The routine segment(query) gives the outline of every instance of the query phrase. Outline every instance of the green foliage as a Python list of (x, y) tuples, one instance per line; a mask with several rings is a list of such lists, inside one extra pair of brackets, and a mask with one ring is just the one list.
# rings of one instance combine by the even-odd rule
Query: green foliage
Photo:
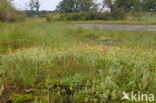
[[(7, 72), (10, 68), (10, 67), (12, 68), (8, 74), (9, 75), (11, 76), (8, 78), (14, 78), (13, 80), (18, 82), (19, 83), (21, 82), (27, 85), (29, 85), (33, 84), (44, 77), (45, 73), (44, 75), (44, 70), (40, 69), (42, 68), (42, 60), (40, 62), (39, 55), (43, 55), (39, 53), (42, 53), (42, 51), (38, 51), (37, 48), (35, 49), (28, 51), (23, 51), (23, 54), (22, 51), (16, 52), (15, 54), (11, 54), (9, 55), (13, 57), (13, 58), (3, 57), (6, 59), (2, 59), (3, 63), (6, 64), (10, 64), (7, 66), (3, 67)], [(34, 55), (30, 56), (32, 57), (27, 56), (31, 54), (32, 53), (34, 53)], [(37, 55), (38, 55), (38, 58), (35, 59), (34, 56)], [(42, 59), (45, 58), (45, 59), (47, 58), (43, 56), (44, 57), (41, 57)], [(11, 63), (8, 63), (10, 62), (8, 61), (13, 62)], [(27, 65), (24, 64), (26, 63)], [(18, 77), (17, 75), (18, 73)], [(32, 73), (34, 74), (31, 74)]]
[(53, 19), (53, 15), (48, 14), (46, 17), (46, 21), (49, 22), (51, 22)]
[(132, 10), (137, 11), (141, 9), (141, 1), (139, 0), (116, 0), (114, 5), (116, 6), (114, 7), (120, 8), (126, 11), (131, 11)]
[(97, 4), (95, 4), (93, 0), (65, 0), (61, 1), (57, 7), (57, 10), (62, 13), (66, 13), (81, 12), (91, 12), (89, 11), (93, 12), (97, 10)]
[(14, 103), (19, 103), (30, 102), (34, 99), (32, 95), (27, 95), (15, 94), (11, 94), (8, 99), (7, 102), (11, 103), (9, 102)]
[[(98, 4), (93, 2), (93, 0), (64, 0), (60, 2), (60, 3), (57, 7), (57, 11), (61, 13), (68, 13), (66, 14), (62, 14), (61, 18), (59, 20), (63, 19), (68, 20), (124, 20), (126, 17), (126, 13), (133, 12), (139, 13), (140, 12), (155, 12), (156, 4), (155, 0), (103, 0), (103, 5), (100, 11), (100, 13), (98, 13), (98, 9), (96, 9), (100, 6)], [(110, 13), (102, 13), (102, 10), (106, 7), (110, 8)], [(135, 17), (138, 18), (138, 16)]]
[(65, 20), (122, 20), (126, 18), (126, 14), (125, 11), (124, 11), (121, 9), (116, 8), (113, 12), (109, 13), (110, 12), (103, 13), (89, 12), (75, 13), (71, 13), (61, 14), (60, 19)]
[(126, 13), (123, 9), (119, 8), (113, 8), (111, 14), (112, 18), (115, 20), (124, 20), (126, 17)]
[[(86, 49), (81, 47), (71, 48), (70, 51), (66, 50), (60, 51), (62, 50), (57, 50), (53, 52), (50, 50), (43, 48), (35, 48), (29, 49), (22, 51), (16, 51), (15, 53), (6, 55), (7, 56), (2, 57), (2, 64), (4, 69), (8, 74), (8, 76), (15, 80), (13, 81), (18, 82), (20, 79), (23, 84), (28, 83), (28, 80), (30, 84), (34, 77), (37, 81), (41, 79), (34, 73), (40, 74), (38, 75), (44, 74), (45, 76), (42, 75), (42, 79), (46, 77), (46, 83), (45, 81), (46, 88), (47, 92), (43, 91), (43, 95), (53, 97), (49, 99), (55, 103), (61, 102), (60, 103), (73, 101), (78, 102), (94, 102), (92, 103), (115, 101), (120, 101), (122, 91), (134, 91), (136, 90), (142, 92), (146, 92), (154, 90), (148, 86), (153, 86), (155, 81), (154, 78), (155, 69), (154, 68), (156, 64), (154, 63), (156, 55), (155, 51), (142, 51), (138, 49), (133, 50), (127, 48), (109, 47), (107, 52), (107, 48), (101, 47), (88, 46)], [(16, 73), (14, 72), (19, 72), (17, 77)], [(30, 75), (27, 77), (27, 71)], [(18, 60), (13, 58), (19, 58), (19, 62)], [(32, 65), (28, 67), (25, 65)], [(20, 62), (25, 61), (23, 64)], [(42, 72), (36, 72), (42, 70)], [(41, 69), (37, 69), (36, 66), (39, 68)], [(26, 71), (23, 71), (24, 68)], [(34, 71), (30, 71), (30, 69)], [(22, 73), (22, 77), (20, 76)]]
[(155, 12), (156, 5), (156, 1), (154, 0), (104, 0), (104, 5), (107, 5), (111, 10), (111, 12), (113, 8), (118, 8), (122, 9), (127, 12), (132, 11), (138, 12), (139, 11), (144, 11)]
[(152, 12), (156, 12), (156, 1), (154, 0), (143, 0), (143, 10), (146, 11)]
[(0, 0), (0, 21), (11, 21), (9, 22), (14, 21), (18, 20), (17, 19), (21, 20), (25, 17), (23, 17), (21, 12), (17, 11), (16, 9), (12, 7), (9, 1), (5, 0)]
[[(47, 23), (41, 20), (39, 21), (9, 24), (5, 23), (0, 24), (2, 28), (0, 32), (3, 35), (0, 35), (0, 50), (5, 49), (5, 52), (1, 53), (0, 59), (0, 68), (4, 73), (6, 86), (8, 83), (20, 84), (24, 87), (30, 86), (30, 87), (35, 90), (31, 92), (36, 96), (34, 103), (40, 102), (45, 103), (73, 103), (90, 103), (121, 102), (122, 91), (132, 92), (131, 91), (143, 93), (151, 93), (156, 94), (152, 91), (156, 91), (155, 84), (156, 80), (155, 76), (156, 58), (156, 54), (155, 50), (156, 40), (155, 32), (145, 31), (133, 31), (115, 30), (117, 31), (110, 30), (92, 29), (86, 28), (86, 29), (74, 27), (70, 24), (68, 24), (73, 22), (62, 22), (54, 21), (53, 24)], [(12, 91), (14, 94), (9, 97), (12, 102), (17, 101), (20, 103), (26, 100), (30, 100), (35, 99), (30, 95), (24, 95), (16, 94)], [(6, 46), (4, 42), (10, 41), (10, 39), (14, 43), (9, 43)], [(29, 41), (30, 46), (27, 45), (26, 41)], [(18, 41), (16, 44), (14, 41)], [(23, 94), (23, 88), (21, 88)], [(24, 41), (19, 41), (19, 39)]]

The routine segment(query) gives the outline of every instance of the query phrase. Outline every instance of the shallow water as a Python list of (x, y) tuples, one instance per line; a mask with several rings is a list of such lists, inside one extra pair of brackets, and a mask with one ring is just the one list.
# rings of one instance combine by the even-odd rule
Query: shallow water
[(156, 25), (127, 25), (113, 24), (75, 24), (75, 26), (89, 28), (93, 28), (106, 29), (110, 29), (125, 30), (136, 30), (151, 31), (156, 31)]

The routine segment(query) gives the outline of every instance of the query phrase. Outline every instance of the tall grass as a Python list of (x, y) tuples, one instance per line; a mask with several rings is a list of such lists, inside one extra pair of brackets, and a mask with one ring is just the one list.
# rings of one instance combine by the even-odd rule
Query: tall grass
[(45, 46), (49, 46), (53, 48), (58, 47), (67, 47), (72, 46), (73, 43), (78, 42), (82, 42), (99, 43), (110, 45), (128, 46), (131, 47), (141, 47), (146, 48), (155, 46), (156, 36), (155, 32), (145, 31), (131, 31), (115, 30), (117, 31), (111, 30), (87, 29), (77, 28), (64, 22), (56, 22), (49, 24), (50, 23), (40, 22), (25, 22), (21, 23), (17, 23), (7, 24), (8, 23), (2, 24), (5, 26), (0, 27), (1, 29), (0, 34), (1, 32), (0, 39), (0, 47), (1, 49), (12, 48), (18, 48), (32, 46), (40, 46), (44, 45)]
[(139, 31), (109, 30), (89, 29), (77, 28), (72, 25), (65, 22), (55, 22), (51, 23), (39, 22), (27, 22), (29, 21), (21, 23), (11, 23), (13, 24), (4, 23), (0, 24), (4, 26), (2, 26), (0, 32), (0, 71), (5, 75), (5, 81), (6, 85), (12, 84), (17, 84), (34, 87), (33, 93), (35, 94), (35, 101), (39, 101), (42, 103), (94, 103), (121, 102), (122, 91), (132, 92), (130, 91), (145, 93), (151, 93), (155, 94), (156, 89), (155, 84), (156, 80), (155, 76), (156, 58), (156, 33), (148, 31)]
[[(126, 48), (110, 47), (101, 46), (83, 45), (84, 46), (71, 48), (67, 50), (53, 50), (46, 48), (42, 48), (38, 47), (34, 48), (19, 50), (13, 53), (9, 53), (2, 57), (2, 67), (4, 71), (8, 74), (8, 79), (10, 78), (12, 82), (25, 84), (26, 85), (34, 85), (40, 83), (44, 79), (46, 79), (45, 83), (48, 87), (46, 88), (52, 88), (55, 90), (49, 91), (55, 94), (53, 96), (58, 99), (51, 98), (50, 100), (57, 102), (65, 101), (68, 97), (68, 101), (83, 102), (87, 101), (88, 102), (97, 102), (120, 101), (122, 91), (138, 91), (146, 93), (153, 93), (156, 89), (154, 85), (156, 80), (154, 76), (155, 74), (155, 69), (156, 65), (155, 61), (156, 59), (156, 55), (155, 51), (151, 51), (135, 49), (135, 50), (130, 49)], [(56, 88), (52, 86), (57, 86), (60, 90), (54, 89)], [(65, 94), (71, 91), (71, 94)], [(71, 98), (70, 95), (72, 94), (74, 95)], [(56, 93), (61, 92), (61, 95)], [(65, 92), (62, 94), (63, 90)], [(62, 96), (62, 98), (59, 97)]]

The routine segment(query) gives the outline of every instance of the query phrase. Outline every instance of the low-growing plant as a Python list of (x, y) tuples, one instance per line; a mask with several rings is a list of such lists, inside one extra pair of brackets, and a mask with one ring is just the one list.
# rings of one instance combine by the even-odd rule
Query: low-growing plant
[(32, 99), (34, 99), (32, 95), (27, 95), (15, 94), (11, 94), (8, 99), (7, 102), (16, 103), (30, 102), (34, 100)]
[(53, 50), (46, 48), (42, 48), (42, 47), (19, 50), (13, 53), (10, 53), (2, 57), (2, 65), (4, 70), (7, 74), (8, 78), (12, 78), (16, 83), (20, 82), (27, 85), (34, 85), (34, 83), (40, 83), (41, 80), (46, 80), (43, 87), (46, 91), (40, 93), (45, 97), (49, 98), (42, 98), (55, 103), (59, 102), (61, 103), (66, 102), (70, 103), (71, 102), (84, 102), (86, 103), (91, 102), (96, 103), (100, 102), (121, 101), (122, 91), (134, 91), (136, 90), (142, 92), (147, 92), (153, 90), (150, 86), (154, 85), (155, 80), (153, 80), (154, 76), (155, 70), (154, 68), (156, 64), (154, 62), (156, 53), (153, 51), (148, 51), (144, 50), (142, 51), (138, 49), (133, 50), (128, 48), (109, 47), (101, 46), (97, 46), (85, 44), (81, 44), (77, 46), (79, 47), (75, 47), (65, 50)]
[[(156, 58), (155, 45), (156, 37), (154, 31), (135, 31), (113, 30), (108, 30), (94, 29), (75, 27), (69, 23), (73, 23), (72, 21), (64, 22), (54, 21), (53, 24), (49, 23), (45, 23), (45, 19), (33, 21), (22, 23), (0, 23), (1, 27), (0, 44), (0, 72), (2, 72), (4, 79), (2, 83), (5, 82), (4, 91), (1, 95), (5, 97), (4, 93), (8, 92), (7, 97), (11, 94), (24, 94), (31, 93), (35, 96), (34, 103), (40, 102), (45, 103), (82, 103), (92, 103), (121, 102), (122, 94), (123, 91), (130, 92), (151, 93), (156, 90), (155, 84), (156, 80), (155, 76)], [(20, 83), (20, 92), (11, 88), (17, 88)], [(88, 21), (92, 24), (96, 21)], [(25, 87), (29, 87), (29, 90), (25, 90)], [(97, 21), (97, 23), (102, 21)]]

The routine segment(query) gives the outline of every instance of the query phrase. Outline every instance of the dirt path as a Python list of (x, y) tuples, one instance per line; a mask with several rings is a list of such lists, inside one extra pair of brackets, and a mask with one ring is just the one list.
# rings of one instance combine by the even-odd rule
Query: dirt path
[(156, 31), (156, 25), (127, 25), (113, 24), (75, 24), (75, 26), (89, 28), (93, 28), (106, 29), (110, 29), (125, 30), (136, 30), (151, 31)]

